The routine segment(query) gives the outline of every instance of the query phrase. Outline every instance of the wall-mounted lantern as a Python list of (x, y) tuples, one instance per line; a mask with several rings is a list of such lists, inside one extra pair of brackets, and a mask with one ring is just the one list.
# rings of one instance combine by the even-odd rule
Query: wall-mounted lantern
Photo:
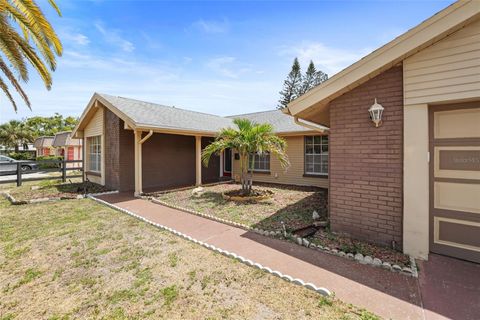
[(379, 127), (382, 121), (382, 116), (384, 109), (384, 107), (378, 103), (376, 97), (374, 103), (369, 109), (370, 118), (375, 125), (375, 127)]

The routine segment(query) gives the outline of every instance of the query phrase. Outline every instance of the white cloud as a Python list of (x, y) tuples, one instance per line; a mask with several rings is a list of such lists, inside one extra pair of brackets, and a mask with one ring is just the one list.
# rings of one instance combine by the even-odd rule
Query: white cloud
[(211, 34), (225, 33), (229, 31), (229, 24), (227, 20), (225, 19), (221, 21), (215, 21), (211, 20), (209, 21), (201, 19), (196, 21), (191, 25), (196, 28), (203, 32)]
[(125, 39), (120, 36), (119, 31), (115, 30), (110, 30), (104, 27), (103, 23), (101, 22), (96, 22), (94, 25), (96, 28), (102, 35), (106, 42), (107, 42), (116, 46), (120, 47), (123, 51), (128, 52), (132, 52), (135, 48), (133, 44), (129, 41)]
[[(238, 78), (241, 75), (247, 73), (252, 72), (251, 66), (246, 64), (238, 63), (236, 58), (231, 56), (223, 56), (219, 57), (213, 58), (207, 61), (206, 67), (212, 71), (226, 77), (234, 79)], [(257, 71), (254, 73), (261, 74), (262, 71)]]
[(85, 46), (89, 44), (90, 43), (90, 39), (85, 35), (80, 33), (72, 33), (64, 32), (61, 34), (61, 38), (64, 42), (65, 41), (74, 45)]
[(314, 62), (317, 68), (327, 73), (331, 76), (352, 64), (370, 52), (372, 50), (365, 48), (358, 50), (349, 50), (327, 46), (319, 42), (303, 42), (299, 44), (281, 48), (279, 51), (280, 55), (291, 57), (292, 61), (294, 57), (298, 57), (300, 63), (303, 68), (306, 68), (310, 60)]

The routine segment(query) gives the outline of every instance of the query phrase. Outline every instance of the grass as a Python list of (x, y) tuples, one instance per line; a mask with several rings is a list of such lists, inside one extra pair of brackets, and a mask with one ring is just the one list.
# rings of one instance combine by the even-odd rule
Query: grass
[(258, 190), (269, 190), (273, 191), (272, 199), (255, 202), (241, 203), (223, 199), (222, 193), (237, 189), (240, 185), (232, 184), (223, 184), (213, 186), (205, 187), (205, 192), (199, 196), (194, 196), (191, 190), (185, 190), (168, 193), (156, 194), (157, 198), (166, 202), (172, 204), (199, 212), (266, 230), (282, 230), (282, 221), (288, 230), (293, 230), (313, 223), (312, 215), (313, 211), (317, 211), (320, 215), (326, 217), (327, 195), (327, 190), (313, 187), (299, 187), (262, 184), (257, 184), (253, 187)]
[(320, 303), (318, 294), (237, 262), (123, 214), (100, 205), (88, 199), (14, 206), (4, 200), (0, 201), (0, 319), (67, 319), (82, 318), (105, 319), (194, 319), (250, 318), (259, 317), (266, 319), (291, 318), (332, 319), (369, 319), (362, 316), (362, 310), (333, 299), (328, 303)]

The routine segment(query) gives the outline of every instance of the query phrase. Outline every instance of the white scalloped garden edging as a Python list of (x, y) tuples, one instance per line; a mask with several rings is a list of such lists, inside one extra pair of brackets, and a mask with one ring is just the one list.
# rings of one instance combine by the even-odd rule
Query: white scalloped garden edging
[(126, 214), (148, 223), (158, 228), (166, 230), (174, 234), (192, 242), (200, 245), (206, 248), (221, 254), (235, 259), (249, 266), (254, 267), (278, 277), (316, 292), (324, 296), (330, 296), (331, 292), (327, 289), (322, 287), (318, 287), (311, 283), (307, 283), (303, 280), (286, 275), (257, 263), (243, 257), (198, 240), (169, 227), (154, 222), (142, 216), (136, 214), (126, 209), (118, 207), (112, 204), (97, 198), (93, 195), (87, 195), (87, 197), (95, 201)]
[[(384, 261), (378, 258), (369, 256), (364, 256), (360, 253), (355, 255), (331, 248), (313, 244), (311, 243), (305, 238), (298, 237), (292, 234), (287, 234), (284, 238), (293, 240), (294, 243), (309, 248), (315, 249), (322, 252), (357, 261), (358, 263), (370, 265), (376, 267), (380, 267), (393, 272), (400, 272), (409, 276), (418, 277), (418, 272), (414, 258), (410, 256), (410, 268), (406, 267), (401, 267), (398, 265)], [(235, 227), (237, 227), (266, 236), (279, 236), (283, 235), (283, 231), (269, 231), (251, 227), (247, 225), (224, 219), (211, 215), (202, 213), (189, 209), (174, 205), (152, 197), (145, 197), (154, 203), (162, 205), (171, 208), (179, 210), (218, 222), (226, 224)]]

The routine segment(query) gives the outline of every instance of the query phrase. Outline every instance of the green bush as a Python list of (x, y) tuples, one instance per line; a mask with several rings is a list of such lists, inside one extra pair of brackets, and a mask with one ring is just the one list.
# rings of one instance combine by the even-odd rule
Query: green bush
[(34, 152), (30, 152), (26, 151), (28, 152), (12, 152), (8, 154), (8, 156), (16, 160), (35, 160), (35, 154)]
[[(60, 162), (58, 162), (62, 160), (62, 157), (58, 156), (54, 156), (52, 155), (50, 156), (40, 156), (36, 159), (39, 163), (39, 167), (42, 169), (56, 168), (60, 168), (61, 166)], [(54, 161), (58, 161), (56, 162), (52, 162)]]

